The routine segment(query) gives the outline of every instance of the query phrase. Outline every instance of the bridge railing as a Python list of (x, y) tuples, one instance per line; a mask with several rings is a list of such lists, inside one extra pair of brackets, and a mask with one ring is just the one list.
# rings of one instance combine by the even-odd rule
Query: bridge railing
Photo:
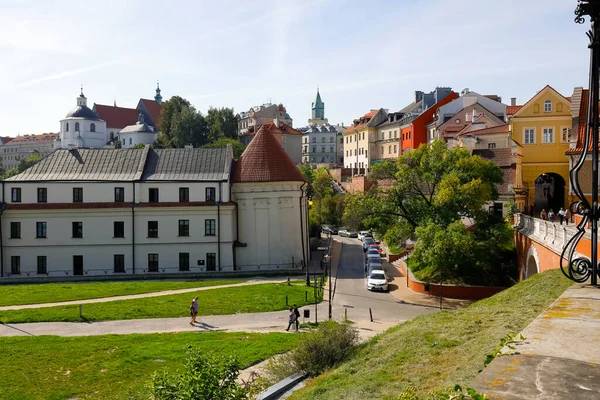
[[(527, 236), (560, 254), (570, 238), (577, 232), (576, 226), (572, 224), (567, 225), (532, 217), (524, 214), (518, 213), (516, 215), (514, 228), (518, 230), (522, 234)], [(583, 237), (589, 237), (588, 233)]]

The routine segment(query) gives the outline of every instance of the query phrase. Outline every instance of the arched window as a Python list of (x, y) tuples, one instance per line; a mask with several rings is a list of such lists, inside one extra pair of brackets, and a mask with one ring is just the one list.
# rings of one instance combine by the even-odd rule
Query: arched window
[(77, 133), (80, 129), (80, 125), (79, 122), (76, 122), (75, 125), (75, 130)]
[(546, 100), (544, 103), (544, 112), (552, 112), (552, 102), (550, 100)]
[(92, 123), (90, 125), (90, 132), (96, 132), (95, 125), (96, 124)]
[(68, 132), (69, 130), (69, 123), (67, 122), (65, 126), (65, 131)]

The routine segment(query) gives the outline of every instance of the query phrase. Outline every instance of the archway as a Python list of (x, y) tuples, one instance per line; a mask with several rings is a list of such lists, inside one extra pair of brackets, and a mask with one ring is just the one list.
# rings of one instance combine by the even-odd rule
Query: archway
[(539, 273), (539, 267), (537, 263), (536, 258), (532, 255), (528, 258), (525, 270), (523, 272), (523, 279), (527, 279), (536, 274)]
[(536, 178), (535, 183), (535, 194), (534, 201), (536, 214), (539, 214), (544, 208), (547, 212), (552, 208), (556, 214), (561, 207), (564, 207), (564, 199), (565, 181), (561, 176), (555, 173), (544, 173)]

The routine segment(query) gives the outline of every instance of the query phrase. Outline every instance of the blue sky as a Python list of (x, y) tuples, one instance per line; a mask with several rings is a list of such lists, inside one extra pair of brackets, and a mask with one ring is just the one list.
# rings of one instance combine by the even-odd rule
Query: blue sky
[(140, 97), (153, 98), (156, 81), (160, 81), (163, 97), (183, 96), (204, 112), (211, 106), (230, 106), (237, 112), (267, 101), (284, 104), (298, 127), (306, 124), (317, 85), (326, 106), (326, 117), (333, 123), (348, 122), (374, 108), (400, 109), (412, 101), (415, 90), (430, 91), (436, 86), (449, 86), (459, 91), (467, 87), (482, 94), (499, 94), (507, 104), (513, 96), (522, 104), (548, 83), (568, 97), (576, 86), (587, 86), (589, 58), (585, 33), (590, 24), (574, 24), (575, 0), (368, 0), (226, 0), (175, 2), (156, 1), (0, 0), (0, 101), (2, 136), (59, 131), (59, 121), (73, 107), (82, 82), (90, 106), (95, 103), (134, 107)]

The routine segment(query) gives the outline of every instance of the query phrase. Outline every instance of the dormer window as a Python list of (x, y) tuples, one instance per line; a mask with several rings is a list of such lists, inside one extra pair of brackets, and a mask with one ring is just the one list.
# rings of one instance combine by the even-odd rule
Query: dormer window
[(96, 124), (92, 123), (90, 125), (90, 132), (95, 132), (96, 130), (95, 125)]
[(544, 103), (544, 112), (552, 112), (552, 102), (550, 100), (546, 100)]
[(80, 131), (80, 126), (79, 122), (76, 122), (75, 125), (75, 130), (76, 132)]

